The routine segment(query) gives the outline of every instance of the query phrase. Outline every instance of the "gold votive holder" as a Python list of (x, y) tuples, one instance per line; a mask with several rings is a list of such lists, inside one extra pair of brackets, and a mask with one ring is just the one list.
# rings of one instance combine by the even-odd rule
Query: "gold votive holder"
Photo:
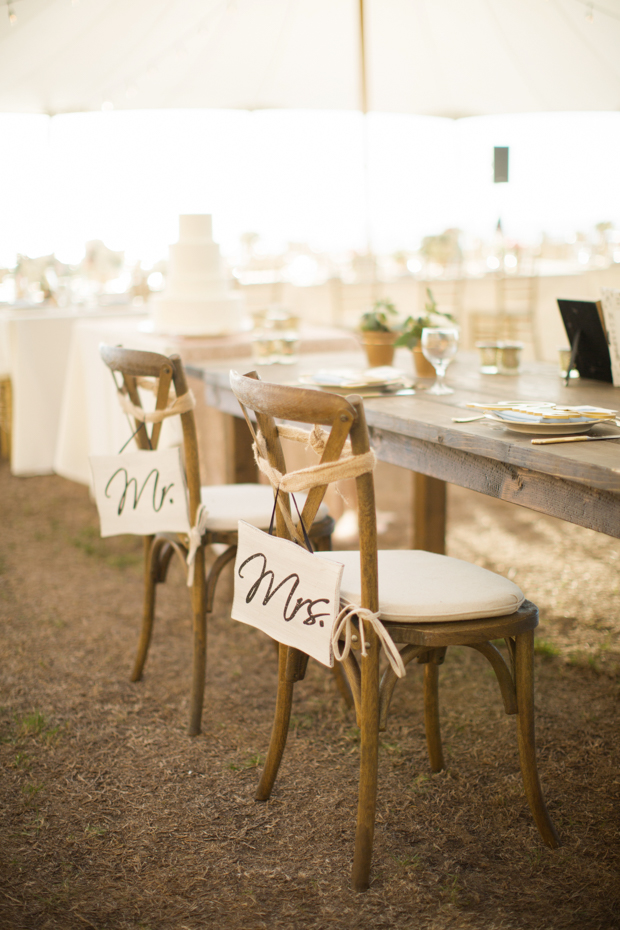
[(523, 343), (513, 342), (503, 342), (499, 344), (498, 355), (498, 373), (504, 375), (517, 375), (520, 370), (521, 351), (523, 347)]
[(260, 365), (283, 364), (294, 364), (298, 358), (300, 338), (299, 331), (299, 318), (284, 308), (277, 306), (272, 306), (264, 310), (253, 313), (252, 356), (255, 362)]
[(499, 342), (477, 342), (475, 347), (479, 350), (480, 358), (480, 372), (484, 374), (498, 374), (498, 354), (500, 347)]
[[(559, 367), (559, 376), (565, 379), (570, 362), (572, 351), (570, 347), (561, 347), (558, 349)], [(574, 367), (570, 373), (570, 378), (579, 378), (579, 373)]]

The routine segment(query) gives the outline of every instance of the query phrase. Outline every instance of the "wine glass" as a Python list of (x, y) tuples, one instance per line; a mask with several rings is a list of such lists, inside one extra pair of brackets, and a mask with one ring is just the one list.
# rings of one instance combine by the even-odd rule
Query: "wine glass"
[(444, 381), (446, 368), (456, 353), (458, 346), (458, 330), (451, 328), (423, 328), (421, 338), (421, 346), (423, 354), (432, 364), (436, 372), (436, 381), (431, 387), (427, 389), (427, 393), (437, 395), (450, 394), (454, 391), (446, 385)]

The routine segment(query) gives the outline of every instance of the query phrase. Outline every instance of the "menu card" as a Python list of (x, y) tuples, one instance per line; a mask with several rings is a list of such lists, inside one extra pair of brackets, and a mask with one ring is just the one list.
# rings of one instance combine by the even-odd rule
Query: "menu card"
[(601, 300), (604, 323), (608, 340), (613, 382), (614, 386), (620, 386), (620, 289), (602, 288), (601, 293)]

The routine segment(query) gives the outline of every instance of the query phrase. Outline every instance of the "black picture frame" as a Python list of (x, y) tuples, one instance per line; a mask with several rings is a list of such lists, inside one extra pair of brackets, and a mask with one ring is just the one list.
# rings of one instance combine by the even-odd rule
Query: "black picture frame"
[(572, 351), (571, 357), (572, 365), (579, 373), (580, 377), (609, 383), (613, 383), (609, 348), (603, 323), (600, 302), (563, 299), (557, 301)]

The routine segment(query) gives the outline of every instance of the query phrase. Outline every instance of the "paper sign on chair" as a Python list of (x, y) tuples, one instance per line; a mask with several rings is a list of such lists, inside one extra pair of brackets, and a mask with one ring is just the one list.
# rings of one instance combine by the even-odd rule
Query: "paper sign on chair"
[(333, 667), (334, 657), (331, 642), (332, 630), (339, 610), (340, 586), (344, 565), (318, 558), (307, 550), (290, 541), (270, 535), (240, 520), (238, 527), (238, 546), (234, 574), (234, 595), (231, 618), (259, 628), (280, 643), (297, 648), (328, 667)]
[(190, 528), (187, 487), (180, 447), (166, 449), (146, 450), (110, 456), (91, 456), (90, 461), (93, 474), (96, 501), (100, 519), (102, 537), (124, 534), (150, 535), (160, 532), (188, 533)]

